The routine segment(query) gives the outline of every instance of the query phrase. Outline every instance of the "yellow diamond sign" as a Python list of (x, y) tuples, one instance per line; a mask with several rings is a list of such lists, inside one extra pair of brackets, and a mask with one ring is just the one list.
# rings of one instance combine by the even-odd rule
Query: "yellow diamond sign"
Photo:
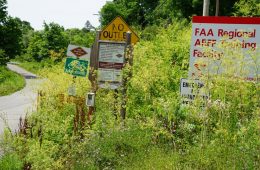
[(121, 17), (116, 17), (113, 21), (104, 28), (101, 33), (100, 40), (118, 41), (126, 41), (126, 34), (129, 30), (132, 34), (131, 39), (131, 43), (134, 44), (139, 41), (139, 37), (136, 34), (126, 23)]

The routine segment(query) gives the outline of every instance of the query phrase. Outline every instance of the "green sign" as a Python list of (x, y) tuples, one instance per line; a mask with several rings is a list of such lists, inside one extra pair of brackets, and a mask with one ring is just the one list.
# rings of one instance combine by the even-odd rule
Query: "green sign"
[(88, 65), (88, 61), (82, 60), (71, 58), (67, 58), (66, 61), (65, 65), (65, 69), (64, 71), (69, 74), (76, 76), (80, 76), (85, 77), (87, 74)]

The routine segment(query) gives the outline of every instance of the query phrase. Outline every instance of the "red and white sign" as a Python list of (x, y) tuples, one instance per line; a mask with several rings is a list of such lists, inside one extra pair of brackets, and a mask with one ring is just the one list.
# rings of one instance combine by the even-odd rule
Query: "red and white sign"
[(70, 57), (74, 58), (78, 58), (82, 60), (90, 61), (90, 56), (91, 50), (90, 48), (82, 47), (70, 44), (68, 47), (67, 52), (67, 56)]
[(230, 65), (236, 66), (237, 72), (234, 76), (242, 77), (250, 80), (254, 80), (260, 72), (260, 47), (260, 17), (210, 17), (194, 16), (192, 22), (192, 36), (190, 52), (190, 60), (189, 77), (198, 78), (203, 74), (207, 73), (214, 74), (219, 74), (227, 72), (228, 65), (223, 64), (225, 61), (230, 60)]

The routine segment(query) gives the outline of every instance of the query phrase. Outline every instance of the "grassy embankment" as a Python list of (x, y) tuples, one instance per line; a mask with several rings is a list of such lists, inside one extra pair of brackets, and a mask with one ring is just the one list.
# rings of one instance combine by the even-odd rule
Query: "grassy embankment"
[[(122, 121), (120, 115), (121, 94), (117, 94), (111, 90), (101, 89), (97, 91), (95, 104), (96, 108), (90, 124), (86, 119), (87, 109), (81, 99), (85, 99), (86, 93), (91, 90), (90, 82), (85, 78), (78, 78), (73, 80), (72, 76), (64, 73), (64, 63), (57, 64), (51, 68), (40, 70), (41, 75), (48, 79), (41, 88), (42, 93), (37, 111), (31, 114), (23, 132), (15, 137), (7, 133), (2, 144), (6, 155), (16, 155), (17, 159), (10, 163), (8, 157), (5, 157), (6, 166), (0, 168), (6, 169), (16, 165), (20, 168), (30, 166), (34, 169), (73, 169), (77, 170), (94, 169), (235, 169), (259, 169), (260, 162), (259, 150), (260, 146), (259, 135), (259, 82), (246, 82), (235, 77), (237, 66), (228, 60), (222, 62), (222, 67), (229, 69), (227, 75), (215, 75), (211, 77), (203, 76), (201, 78), (210, 92), (211, 97), (202, 109), (200, 99), (194, 100), (194, 104), (186, 107), (182, 106), (179, 92), (180, 78), (187, 78), (190, 35), (191, 28), (189, 24), (176, 22), (168, 28), (160, 31), (154, 39), (148, 40), (142, 40), (135, 47), (134, 51), (133, 74), (128, 84), (127, 113), (126, 120)], [(77, 97), (68, 96), (67, 92), (72, 83), (76, 85)], [(237, 56), (242, 52), (231, 49), (224, 49), (226, 56)]]
[(30, 72), (35, 73), (33, 74), (38, 74), (39, 72), (39, 70), (43, 69), (45, 67), (50, 67), (52, 64), (48, 62), (44, 61), (40, 62), (32, 61), (33, 62), (23, 61), (19, 61), (19, 66), (20, 66)]
[(21, 89), (25, 86), (25, 81), (23, 77), (18, 74), (13, 72), (9, 70), (5, 67), (4, 66), (0, 66), (0, 96), (4, 96), (15, 92), (20, 90)]

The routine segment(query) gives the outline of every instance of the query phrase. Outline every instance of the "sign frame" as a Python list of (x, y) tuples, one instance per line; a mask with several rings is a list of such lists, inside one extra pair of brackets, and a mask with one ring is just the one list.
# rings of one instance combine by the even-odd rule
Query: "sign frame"
[[(221, 74), (227, 71), (222, 65), (222, 59), (225, 54), (221, 48), (219, 48), (219, 44), (223, 46), (230, 46), (237, 43), (237, 46), (233, 47), (228, 47), (232, 50), (239, 50), (244, 55), (245, 59), (240, 61), (238, 58), (233, 61), (235, 65), (239, 65), (239, 62), (246, 62), (246, 68), (242, 74), (238, 72), (233, 75), (236, 77), (240, 77), (246, 80), (255, 80), (260, 73), (260, 69), (256, 74), (251, 65), (255, 64), (250, 58), (248, 54), (249, 50), (254, 50), (253, 45), (256, 47), (260, 46), (260, 17), (227, 17), (197, 16), (193, 16), (192, 21), (192, 36), (190, 44), (189, 71), (189, 77), (195, 78), (199, 78), (205, 72), (212, 74)], [(255, 52), (258, 54), (258, 51)], [(259, 57), (258, 62), (260, 61)]]
[[(115, 89), (119, 88), (122, 84), (123, 78), (123, 73), (122, 73), (125, 63), (125, 55), (127, 44), (126, 42), (122, 41), (115, 41), (99, 40), (98, 42), (97, 63), (97, 70), (98, 74), (97, 79), (97, 83), (100, 88), (111, 89)], [(108, 70), (115, 72), (115, 70), (120, 70), (121, 72), (121, 81), (111, 81), (101, 80), (99, 79), (100, 71), (100, 44), (103, 44), (101, 43), (114, 44), (119, 44), (124, 46), (123, 58), (123, 62), (121, 64), (121, 69), (117, 69), (107, 68), (107, 71), (110, 71)], [(113, 63), (115, 64), (115, 62), (110, 62)], [(113, 74), (115, 74), (114, 72)]]
[[(192, 80), (192, 79), (181, 78), (180, 81), (180, 94), (182, 101), (182, 105), (185, 105), (192, 104), (195, 98), (199, 97), (206, 101), (207, 100), (210, 98), (210, 94), (209, 92), (201, 93), (200, 89), (204, 87), (205, 85), (201, 80), (197, 79)], [(183, 88), (184, 82), (186, 87), (184, 87)], [(197, 94), (193, 93), (194, 91), (194, 89)], [(196, 87), (194, 88), (194, 86), (198, 86)]]
[[(67, 48), (67, 52), (66, 53), (67, 57), (76, 58), (80, 59), (81, 60), (85, 60), (89, 62), (90, 62), (91, 48), (89, 48), (85, 47), (72, 44), (69, 44)], [(81, 56), (78, 56), (73, 53), (72, 50), (74, 49), (78, 49), (76, 48), (80, 48), (86, 52), (87, 53)]]
[[(87, 73), (88, 75), (89, 62), (85, 60), (81, 60), (76, 58), (76, 59), (71, 57), (67, 57), (66, 60), (64, 68), (64, 72), (68, 74), (70, 74), (74, 76), (77, 76), (86, 77)], [(68, 68), (71, 63), (75, 61), (77, 61), (77, 63), (82, 63), (85, 65), (83, 66), (84, 70), (80, 71), (82, 70), (71, 70)], [(68, 61), (71, 60), (70, 62)]]

